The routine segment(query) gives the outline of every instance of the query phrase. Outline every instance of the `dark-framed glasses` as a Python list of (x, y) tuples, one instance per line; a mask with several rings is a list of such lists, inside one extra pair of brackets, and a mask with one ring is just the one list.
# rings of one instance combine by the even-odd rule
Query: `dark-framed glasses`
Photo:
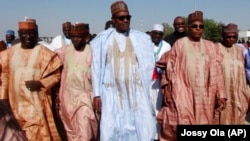
[(224, 36), (228, 39), (232, 38), (235, 39), (238, 37), (234, 36)]
[(125, 15), (127, 16), (123, 16), (115, 17), (115, 18), (121, 21), (124, 21), (125, 19), (125, 18), (129, 21), (130, 20), (132, 16), (130, 15)]
[(198, 28), (199, 26), (200, 29), (204, 29), (204, 25), (203, 24), (197, 25), (199, 24), (193, 24), (189, 26), (192, 28)]

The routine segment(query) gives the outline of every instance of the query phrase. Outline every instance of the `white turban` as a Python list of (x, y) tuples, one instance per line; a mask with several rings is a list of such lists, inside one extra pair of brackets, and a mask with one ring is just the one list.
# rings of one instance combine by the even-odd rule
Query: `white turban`
[(153, 25), (153, 29), (151, 30), (155, 31), (154, 30), (163, 32), (164, 30), (164, 29), (163, 25), (159, 24), (155, 24)]

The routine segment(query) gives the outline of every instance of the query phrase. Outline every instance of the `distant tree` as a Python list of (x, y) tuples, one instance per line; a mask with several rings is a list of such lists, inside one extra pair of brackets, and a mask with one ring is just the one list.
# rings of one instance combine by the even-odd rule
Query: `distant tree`
[[(204, 22), (205, 29), (204, 27), (203, 39), (204, 38), (210, 40), (214, 42), (219, 42), (221, 39), (222, 26), (225, 25), (224, 23), (220, 22), (216, 22), (212, 19), (206, 19), (205, 17)], [(172, 33), (173, 31), (174, 33), (174, 28), (167, 23), (163, 23), (162, 25), (163, 25), (165, 30), (164, 35), (164, 37)], [(187, 22), (187, 18), (185, 18), (186, 24)]]
[(167, 23), (162, 23), (162, 24), (164, 27), (164, 36), (162, 37), (167, 37), (165, 36), (172, 34), (170, 33), (174, 32), (174, 28), (172, 27)]
[(212, 19), (204, 19), (204, 27), (205, 25), (203, 36), (204, 38), (212, 41), (217, 42), (221, 41), (222, 26), (226, 25), (225, 24), (221, 22), (216, 22)]

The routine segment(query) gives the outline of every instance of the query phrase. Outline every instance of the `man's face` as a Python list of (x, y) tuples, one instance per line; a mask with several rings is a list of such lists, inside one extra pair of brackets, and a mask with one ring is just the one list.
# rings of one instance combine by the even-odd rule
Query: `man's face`
[(7, 43), (11, 43), (15, 38), (15, 36), (10, 34), (6, 34), (6, 41)]
[(184, 32), (185, 30), (185, 22), (184, 18), (179, 17), (181, 18), (176, 18), (173, 25), (175, 30), (176, 31), (180, 32)]
[(199, 41), (203, 33), (204, 27), (203, 22), (199, 21), (194, 21), (196, 22), (193, 22), (189, 24), (187, 30), (188, 28), (188, 35), (191, 40), (195, 41)]
[(22, 30), (24, 29), (18, 31), (19, 35), (22, 45), (22, 47), (27, 48), (34, 48), (38, 41), (38, 34), (37, 30)]
[(75, 49), (78, 50), (80, 50), (85, 47), (86, 43), (86, 39), (87, 33), (75, 34), (76, 33), (72, 34), (71, 35), (72, 44), (73, 44)]
[(70, 39), (71, 37), (71, 24), (67, 24), (63, 25), (63, 34), (64, 34), (66, 38)]
[(131, 17), (128, 12), (118, 12), (117, 14), (112, 17), (112, 20), (115, 25), (117, 32), (123, 33), (127, 31), (129, 29), (130, 25), (130, 21)]
[(151, 38), (155, 45), (158, 45), (161, 41), (163, 37), (163, 32), (155, 30), (151, 31), (151, 32), (150, 36), (151, 34)]
[(230, 47), (237, 42), (237, 34), (235, 33), (225, 33), (222, 35), (223, 39), (222, 44), (227, 47)]

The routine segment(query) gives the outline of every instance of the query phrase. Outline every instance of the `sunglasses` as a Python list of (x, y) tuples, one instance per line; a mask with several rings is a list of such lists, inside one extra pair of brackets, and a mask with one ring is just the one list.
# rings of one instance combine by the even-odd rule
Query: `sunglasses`
[(238, 37), (234, 36), (224, 36), (229, 39), (230, 38), (236, 39)]
[(128, 16), (124, 16), (114, 17), (121, 21), (124, 21), (125, 19), (125, 18), (129, 21), (131, 19), (131, 15), (126, 15)]
[(189, 26), (192, 28), (198, 28), (199, 27), (201, 29), (205, 28), (204, 27), (204, 25), (202, 24), (200, 25), (194, 24)]

